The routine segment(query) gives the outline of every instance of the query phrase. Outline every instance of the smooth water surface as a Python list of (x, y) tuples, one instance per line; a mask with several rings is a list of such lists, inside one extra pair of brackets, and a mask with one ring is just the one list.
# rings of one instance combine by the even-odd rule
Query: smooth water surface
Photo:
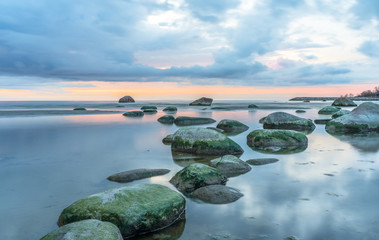
[[(185, 218), (162, 232), (144, 238), (149, 239), (283, 239), (289, 236), (310, 240), (330, 239), (379, 239), (379, 138), (375, 136), (367, 137), (333, 136), (326, 133), (323, 125), (318, 125), (313, 133), (308, 135), (309, 145), (305, 151), (294, 154), (279, 155), (259, 153), (246, 146), (246, 136), (250, 131), (263, 127), (257, 121), (271, 112), (283, 111), (303, 117), (314, 119), (328, 117), (316, 114), (320, 108), (331, 103), (300, 103), (250, 102), (265, 105), (265, 109), (247, 109), (248, 102), (229, 102), (225, 104), (216, 102), (213, 106), (227, 106), (225, 110), (212, 110), (208, 107), (188, 107), (185, 103), (177, 104), (179, 111), (175, 115), (211, 117), (218, 121), (225, 119), (239, 120), (250, 127), (249, 131), (230, 137), (246, 150), (240, 159), (272, 157), (280, 159), (276, 163), (253, 167), (252, 171), (240, 176), (229, 179), (227, 185), (240, 190), (245, 196), (233, 203), (224, 205), (211, 205), (187, 198)], [(182, 167), (183, 163), (174, 161), (169, 146), (162, 144), (161, 140), (179, 128), (174, 125), (163, 125), (155, 120), (165, 114), (161, 110), (169, 104), (155, 103), (159, 109), (158, 113), (140, 118), (126, 118), (120, 113), (100, 115), (0, 117), (0, 213), (0, 239), (21, 240), (38, 239), (57, 228), (56, 222), (61, 211), (73, 202), (89, 195), (111, 188), (140, 183), (158, 183), (176, 189), (167, 182)], [(0, 103), (0, 109), (40, 109), (71, 108), (79, 105), (95, 109), (124, 111), (138, 109), (142, 104), (116, 106), (117, 103), (42, 103)], [(166, 175), (124, 184), (107, 181), (107, 177), (115, 173), (136, 168), (167, 168), (172, 171)], [(297, 108), (309, 108), (306, 113), (294, 113)], [(237, 110), (230, 109), (237, 105)]]

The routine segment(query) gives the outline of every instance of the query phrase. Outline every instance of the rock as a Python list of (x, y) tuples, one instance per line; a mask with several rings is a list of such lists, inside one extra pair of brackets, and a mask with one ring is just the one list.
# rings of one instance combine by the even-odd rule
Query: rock
[(307, 111), (299, 109), (295, 111), (297, 112), (295, 113), (305, 113)]
[(379, 132), (379, 105), (371, 102), (365, 102), (360, 105), (348, 114), (342, 116), (332, 120), (327, 123), (326, 127), (326, 131), (330, 133), (362, 133), (375, 132)]
[(229, 154), (235, 155), (239, 155), (243, 153), (243, 149), (236, 143), (225, 135), (214, 130), (198, 127), (186, 127), (178, 130), (174, 133), (173, 140), (171, 147), (173, 152), (178, 152), (195, 154), (202, 155), (208, 155), (219, 156)]
[(278, 159), (274, 158), (260, 158), (256, 159), (251, 159), (246, 161), (248, 164), (253, 165), (264, 165), (274, 163), (279, 161)]
[(314, 122), (316, 124), (326, 124), (331, 120), (333, 119), (315, 119)]
[(349, 99), (344, 97), (339, 97), (341, 98), (337, 98), (332, 104), (332, 106), (340, 106), (344, 107), (349, 106), (356, 106), (358, 105), (353, 102), (353, 101)]
[(294, 115), (288, 113), (282, 112), (276, 112), (269, 114), (266, 118), (263, 123), (263, 128), (266, 129), (283, 129), (296, 130), (300, 130), (313, 131), (315, 127), (315, 126), (312, 121), (313, 120), (298, 117)]
[(228, 179), (218, 170), (204, 164), (199, 163), (195, 163), (188, 166), (184, 168), (175, 175), (169, 182), (174, 185), (177, 189), (184, 193), (188, 193), (192, 192), (198, 188), (210, 185), (225, 185)]
[(157, 113), (157, 110), (155, 109), (144, 109), (143, 112), (148, 114), (152, 114)]
[(162, 110), (165, 112), (177, 112), (177, 107), (173, 106), (169, 106), (165, 108)]
[(207, 129), (209, 129), (217, 131), (221, 133), (222, 133), (226, 132), (222, 129), (221, 129), (214, 127), (207, 127)]
[(261, 117), (263, 118), (259, 119), (259, 123), (264, 123), (264, 122), (266, 118), (267, 117)]
[(236, 201), (244, 195), (239, 191), (239, 190), (222, 185), (209, 185), (211, 186), (207, 186), (199, 188), (192, 192), (191, 197), (196, 198), (205, 202), (215, 204), (225, 204), (230, 203)]
[(87, 108), (79, 107), (78, 108), (74, 108), (73, 110), (78, 111), (85, 111), (86, 109)]
[(140, 185), (128, 186), (109, 190), (101, 193), (95, 194), (77, 201), (63, 210), (58, 221), (58, 225), (61, 226), (74, 222), (86, 219), (100, 219), (115, 224), (120, 230), (123, 237), (126, 238), (136, 235), (153, 231), (166, 227), (173, 223), (183, 212), (185, 208), (185, 199), (178, 193), (164, 186), (155, 184), (142, 184)]
[(220, 129), (224, 130), (227, 133), (233, 132), (236, 133), (240, 133), (245, 131), (250, 128), (246, 125), (238, 121), (234, 120), (225, 119), (223, 120), (222, 120), (218, 123), (217, 128)]
[(125, 96), (119, 99), (119, 103), (124, 103), (133, 102), (134, 104), (135, 100), (130, 96)]
[(169, 134), (171, 135), (168, 135), (164, 138), (162, 140), (163, 143), (167, 145), (170, 145), (172, 143), (173, 139), (173, 134)]
[(210, 106), (212, 104), (213, 100), (214, 99), (210, 98), (203, 97), (201, 98), (196, 100), (189, 104), (191, 106)]
[(136, 180), (153, 177), (154, 176), (164, 175), (171, 171), (167, 169), (134, 169), (136, 170), (131, 170), (118, 173), (108, 177), (107, 179), (111, 181), (123, 183), (130, 182)]
[(139, 109), (143, 110), (152, 109), (157, 110), (157, 107), (155, 106), (150, 105), (146, 105), (144, 106), (143, 106)]
[(62, 227), (61, 227), (54, 231), (41, 238), (41, 240), (121, 240), (123, 239), (119, 230), (114, 224), (93, 219), (89, 220), (85, 220), (68, 224)]
[(258, 106), (254, 104), (250, 104), (249, 106), (248, 104), (248, 108), (258, 108)]
[(250, 171), (251, 167), (245, 162), (241, 160), (237, 157), (232, 155), (225, 155), (221, 157), (211, 160), (210, 164), (208, 164), (212, 167), (217, 169), (223, 174), (227, 177), (232, 177), (240, 175)]
[(247, 144), (255, 150), (270, 153), (284, 153), (299, 152), (305, 150), (308, 144), (308, 139), (303, 133), (295, 131), (289, 130), (266, 130), (258, 129), (260, 130), (255, 130), (250, 133), (247, 137)]
[(157, 120), (157, 121), (164, 124), (173, 124), (175, 119), (172, 115), (166, 115), (161, 117)]
[(208, 124), (216, 122), (214, 119), (209, 118), (195, 117), (190, 117), (180, 116), (175, 119), (174, 123), (179, 126), (188, 126), (193, 125)]
[(144, 116), (144, 112), (140, 111), (129, 111), (125, 113), (122, 115), (129, 117), (142, 117)]
[(334, 118), (338, 118), (339, 117), (350, 113), (350, 111), (348, 110), (339, 110), (339, 111), (333, 114), (332, 116), (333, 120)]
[(339, 111), (340, 109), (341, 108), (331, 106), (327, 106), (325, 107), (320, 110), (319, 110), (318, 114), (329, 115), (331, 115)]

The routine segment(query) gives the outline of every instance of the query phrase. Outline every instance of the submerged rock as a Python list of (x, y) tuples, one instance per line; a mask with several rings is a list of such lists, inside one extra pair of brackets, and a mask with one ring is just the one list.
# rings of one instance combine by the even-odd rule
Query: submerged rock
[(239, 155), (243, 153), (243, 149), (236, 143), (225, 135), (214, 130), (198, 127), (186, 127), (178, 130), (174, 133), (173, 140), (171, 147), (172, 151), (175, 152), (189, 153), (201, 155), (213, 155), (219, 156), (229, 154), (235, 155)]
[(124, 103), (133, 102), (134, 104), (135, 100), (130, 96), (125, 96), (119, 99), (119, 103)]
[(210, 185), (225, 185), (227, 181), (227, 177), (223, 175), (220, 171), (216, 169), (201, 163), (196, 163), (188, 166), (183, 169), (176, 174), (169, 182), (174, 185), (177, 189), (184, 193), (188, 193), (192, 192), (198, 188)]
[(332, 120), (328, 122), (326, 126), (326, 130), (330, 133), (362, 133), (375, 132), (379, 132), (379, 105), (371, 102), (365, 102), (360, 105), (348, 114), (342, 116)]
[(153, 177), (154, 176), (164, 175), (171, 171), (167, 169), (134, 169), (136, 170), (131, 170), (118, 173), (108, 177), (107, 180), (123, 183), (130, 182), (136, 180)]
[(157, 107), (155, 106), (150, 105), (147, 105), (143, 106), (139, 109), (144, 110), (152, 109), (157, 110)]
[(216, 122), (215, 120), (210, 118), (194, 117), (193, 117), (180, 116), (175, 119), (174, 123), (179, 126), (186, 126), (195, 125), (208, 124)]
[(299, 109), (300, 110), (296, 110), (296, 113), (305, 113), (307, 111), (303, 110)]
[(87, 108), (79, 107), (78, 108), (74, 108), (73, 110), (78, 111), (85, 111), (86, 109)]
[(168, 135), (164, 138), (162, 140), (163, 143), (167, 145), (170, 145), (172, 143), (173, 139), (173, 134), (170, 134)]
[(334, 119), (339, 117), (350, 113), (350, 111), (348, 110), (339, 110), (338, 112), (334, 113), (331, 117)]
[(144, 116), (144, 112), (140, 111), (130, 111), (126, 112), (122, 115), (129, 117), (142, 117)]
[(357, 106), (357, 104), (356, 104), (350, 99), (343, 97), (339, 97), (341, 98), (337, 98), (332, 104), (332, 106), (343, 106), (341, 107), (350, 106)]
[(177, 107), (173, 106), (169, 106), (165, 108), (162, 110), (165, 112), (177, 112)]
[(329, 115), (331, 115), (339, 111), (340, 109), (340, 108), (332, 106), (327, 106), (319, 110), (318, 114)]
[(157, 121), (164, 124), (173, 124), (175, 119), (172, 115), (166, 115), (161, 117), (157, 120)]
[(240, 133), (245, 131), (249, 129), (250, 128), (246, 125), (238, 121), (234, 120), (233, 120), (226, 119), (222, 120), (218, 123), (217, 128), (220, 129), (224, 130), (227, 133)]
[(189, 104), (191, 106), (210, 106), (212, 104), (213, 100), (214, 99), (210, 98), (203, 97), (201, 98), (196, 100)]
[(303, 133), (295, 131), (289, 130), (266, 130), (258, 129), (260, 130), (255, 130), (250, 133), (247, 137), (247, 143), (252, 149), (260, 151), (270, 153), (284, 153), (299, 152), (305, 150), (308, 144), (308, 139)]
[(250, 104), (249, 106), (248, 104), (248, 108), (258, 108), (258, 106), (254, 104)]
[(313, 121), (317, 124), (326, 124), (331, 120), (333, 119), (316, 119)]
[(294, 115), (288, 113), (282, 112), (275, 112), (270, 114), (269, 114), (263, 122), (263, 128), (266, 129), (281, 129), (298, 130), (314, 131), (315, 126), (312, 121), (313, 120), (298, 117)]
[(227, 177), (232, 177), (240, 175), (250, 171), (251, 167), (245, 162), (241, 160), (237, 157), (232, 155), (225, 155), (221, 157), (211, 160), (210, 165), (210, 166), (215, 168), (217, 169)]
[(253, 165), (264, 165), (274, 163), (279, 161), (278, 159), (274, 158), (259, 158), (255, 159), (251, 159), (246, 161), (248, 164)]
[(85, 220), (68, 224), (62, 227), (61, 227), (54, 231), (41, 238), (41, 240), (121, 240), (123, 239), (119, 230), (115, 225), (109, 222), (104, 222), (94, 219), (89, 220)]
[(100, 219), (115, 224), (120, 230), (124, 238), (127, 238), (136, 235), (157, 230), (168, 226), (174, 222), (183, 212), (185, 208), (185, 199), (178, 193), (164, 186), (155, 184), (142, 184), (140, 185), (128, 186), (109, 190), (101, 193), (95, 194), (77, 201), (62, 211), (58, 221), (58, 225), (62, 226), (69, 223), (87, 219)]
[(222, 185), (209, 185), (211, 186), (207, 186), (199, 188), (192, 192), (191, 197), (196, 198), (205, 202), (215, 204), (225, 204), (230, 203), (236, 201), (244, 195), (238, 190), (234, 188), (229, 187)]

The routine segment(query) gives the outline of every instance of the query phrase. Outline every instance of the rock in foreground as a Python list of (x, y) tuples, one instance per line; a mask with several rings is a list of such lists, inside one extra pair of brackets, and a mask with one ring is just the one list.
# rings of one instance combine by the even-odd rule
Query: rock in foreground
[(143, 169), (138, 169), (121, 172), (108, 177), (107, 180), (123, 183), (130, 182), (136, 180), (153, 177), (153, 176), (157, 176), (166, 174), (171, 171), (167, 169), (147, 169), (141, 168)]
[(173, 124), (175, 119), (172, 115), (165, 115), (161, 117), (157, 120), (157, 121), (163, 124)]
[(244, 195), (239, 191), (239, 190), (222, 185), (209, 185), (211, 186), (207, 186), (199, 188), (192, 193), (191, 196), (192, 197), (196, 198), (205, 202), (215, 204), (225, 204), (230, 203), (236, 201)]
[(210, 166), (215, 168), (217, 169), (227, 177), (232, 177), (240, 175), (250, 171), (251, 167), (245, 162), (241, 160), (237, 157), (232, 155), (225, 155), (221, 157), (214, 159), (210, 162)]
[(247, 137), (247, 144), (255, 150), (261, 151), (269, 153), (284, 153), (299, 152), (305, 150), (308, 144), (308, 140), (306, 136), (302, 133), (290, 130), (265, 130), (259, 129), (261, 130), (255, 130), (250, 133)]
[(363, 103), (353, 110), (348, 114), (339, 117), (328, 122), (326, 126), (326, 130), (330, 133), (360, 133), (375, 132), (379, 132), (379, 105), (371, 102)]
[(188, 166), (183, 169), (176, 174), (169, 182), (174, 185), (177, 189), (184, 193), (188, 193), (192, 192), (198, 188), (210, 185), (225, 185), (228, 179), (218, 170), (204, 164), (199, 163), (195, 163)]
[(191, 106), (210, 106), (212, 104), (213, 100), (214, 99), (210, 98), (203, 97), (201, 98), (196, 100), (189, 104)]
[(178, 193), (164, 186), (155, 184), (143, 184), (113, 189), (84, 198), (74, 203), (63, 210), (59, 218), (58, 225), (61, 226), (74, 222), (87, 219), (97, 219), (115, 224), (120, 230), (124, 238), (127, 238), (136, 235), (157, 230), (165, 227), (171, 224), (181, 215), (185, 208), (185, 199)]
[(264, 165), (274, 163), (279, 161), (278, 159), (274, 158), (260, 158), (256, 159), (251, 159), (246, 161), (248, 164), (253, 165)]
[(215, 120), (210, 118), (194, 117), (193, 117), (180, 116), (176, 118), (174, 122), (177, 126), (186, 126), (195, 125), (208, 124), (216, 122)]
[(130, 102), (134, 103), (136, 101), (130, 96), (125, 96), (119, 99), (119, 103), (126, 103)]
[(234, 120), (233, 120), (226, 119), (222, 120), (218, 123), (217, 128), (224, 130), (227, 133), (241, 133), (249, 129), (250, 128), (246, 125), (238, 121)]
[(263, 122), (263, 128), (266, 129), (281, 129), (298, 130), (313, 131), (315, 127), (315, 126), (312, 121), (313, 120), (298, 117), (294, 115), (288, 113), (282, 112), (276, 112), (269, 114)]
[(214, 130), (198, 127), (186, 127), (178, 130), (174, 133), (171, 148), (173, 152), (191, 153), (192, 154), (205, 155), (220, 156), (230, 154), (235, 155), (239, 155), (243, 153), (243, 149), (236, 143), (225, 135)]
[(339, 111), (340, 109), (340, 108), (332, 106), (327, 106), (319, 110), (318, 114), (327, 115), (331, 115)]
[(350, 99), (343, 97), (339, 97), (341, 98), (337, 98), (332, 104), (332, 106), (339, 106), (343, 107), (352, 106), (357, 106), (357, 104), (356, 104)]
[(121, 240), (123, 239), (119, 230), (114, 224), (93, 219), (89, 220), (85, 220), (68, 224), (44, 236), (41, 240)]

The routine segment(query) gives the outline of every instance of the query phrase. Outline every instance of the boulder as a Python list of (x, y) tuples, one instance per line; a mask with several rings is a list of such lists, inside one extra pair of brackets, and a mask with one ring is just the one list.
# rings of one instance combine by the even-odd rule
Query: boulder
[(250, 171), (251, 167), (245, 162), (241, 160), (237, 157), (232, 155), (223, 155), (225, 156), (211, 160), (210, 164), (208, 164), (212, 167), (217, 169), (227, 177), (232, 177), (240, 175)]
[(236, 201), (244, 195), (238, 190), (234, 188), (229, 187), (222, 185), (210, 185), (208, 186), (202, 187), (197, 189), (193, 192), (191, 193), (191, 197), (201, 200), (208, 203), (215, 204), (225, 204), (230, 203)]
[(302, 151), (306, 149), (308, 144), (308, 139), (303, 133), (295, 131), (289, 130), (274, 130), (258, 129), (260, 130), (255, 130), (250, 133), (247, 137), (247, 144), (255, 150), (261, 151), (267, 153), (285, 153), (298, 152)]
[(121, 172), (108, 177), (107, 179), (111, 181), (123, 183), (130, 182), (136, 180), (153, 177), (154, 176), (164, 175), (171, 171), (167, 169), (147, 169), (141, 168), (143, 169), (138, 169)]
[(350, 99), (343, 97), (339, 97), (341, 98), (337, 98), (332, 104), (332, 106), (340, 106), (344, 107), (351, 106), (357, 106), (357, 104), (356, 104)]
[(224, 130), (227, 133), (232, 133), (232, 132), (236, 133), (240, 133), (245, 131), (249, 129), (250, 128), (246, 125), (238, 121), (234, 120), (225, 119), (223, 120), (222, 120), (218, 123), (217, 128), (220, 129)]
[(120, 230), (123, 237), (126, 238), (145, 233), (154, 231), (168, 226), (174, 222), (183, 212), (185, 208), (185, 199), (178, 193), (164, 186), (156, 184), (142, 184), (140, 185), (128, 186), (109, 190), (101, 193), (95, 194), (77, 201), (63, 210), (58, 221), (58, 225), (61, 226), (74, 222), (87, 219), (100, 219), (115, 224)]
[(86, 109), (87, 108), (79, 107), (78, 108), (74, 108), (73, 110), (78, 111), (85, 111)]
[(165, 115), (159, 118), (158, 119), (157, 121), (164, 124), (173, 124), (175, 119), (172, 115)]
[(331, 115), (339, 111), (340, 109), (340, 108), (332, 106), (327, 106), (319, 110), (318, 114), (327, 115)]
[(331, 117), (334, 119), (339, 117), (350, 113), (350, 111), (348, 110), (339, 110), (338, 112), (334, 113)]
[(162, 110), (165, 112), (177, 112), (177, 107), (173, 106), (169, 106), (165, 108)]
[(125, 112), (123, 115), (127, 117), (142, 117), (144, 116), (144, 112), (140, 111), (127, 111), (129, 112)]
[(174, 123), (179, 126), (186, 126), (195, 125), (208, 124), (216, 122), (215, 120), (210, 118), (194, 117), (193, 117), (180, 116), (175, 119)]
[(192, 192), (198, 188), (210, 185), (225, 185), (227, 181), (227, 177), (223, 175), (220, 171), (204, 164), (199, 163), (195, 163), (188, 166), (184, 168), (175, 175), (169, 182), (174, 185), (177, 189), (184, 193), (188, 193)]
[(264, 165), (274, 163), (279, 161), (278, 159), (274, 158), (259, 158), (255, 159), (251, 159), (246, 161), (248, 164), (253, 165)]
[(119, 103), (124, 103), (133, 102), (134, 104), (135, 100), (130, 96), (125, 96), (119, 99)]
[(284, 112), (276, 112), (269, 114), (263, 122), (263, 128), (266, 129), (281, 129), (298, 130), (313, 131), (315, 127), (315, 126), (312, 121), (313, 120), (303, 118)]
[(151, 109), (157, 110), (157, 107), (155, 106), (150, 105), (146, 105), (144, 107), (143, 105), (140, 109), (142, 110)]
[(330, 133), (362, 133), (375, 132), (379, 132), (379, 105), (371, 102), (365, 102), (360, 105), (348, 114), (342, 116), (332, 120), (327, 123), (326, 127), (326, 131)]
[(172, 152), (178, 152), (195, 154), (202, 155), (207, 155), (220, 156), (228, 154), (239, 155), (243, 153), (243, 149), (236, 143), (225, 135), (214, 130), (198, 127), (185, 127), (176, 131), (173, 136), (173, 140), (171, 146)]
[(210, 98), (203, 97), (201, 98), (196, 100), (189, 104), (191, 106), (210, 106), (212, 104), (213, 100), (214, 99)]
[(314, 122), (316, 124), (326, 124), (331, 120), (333, 119), (315, 119)]
[(162, 140), (163, 143), (167, 145), (170, 145), (172, 143), (173, 139), (173, 134), (170, 134), (168, 135), (164, 138)]
[(249, 106), (248, 104), (248, 108), (258, 108), (258, 106), (254, 104), (250, 104)]
[(66, 225), (48, 234), (41, 238), (41, 240), (123, 240), (123, 239), (119, 230), (118, 227), (111, 223), (99, 221), (99, 220), (92, 219), (90, 220), (85, 220), (72, 223)]

